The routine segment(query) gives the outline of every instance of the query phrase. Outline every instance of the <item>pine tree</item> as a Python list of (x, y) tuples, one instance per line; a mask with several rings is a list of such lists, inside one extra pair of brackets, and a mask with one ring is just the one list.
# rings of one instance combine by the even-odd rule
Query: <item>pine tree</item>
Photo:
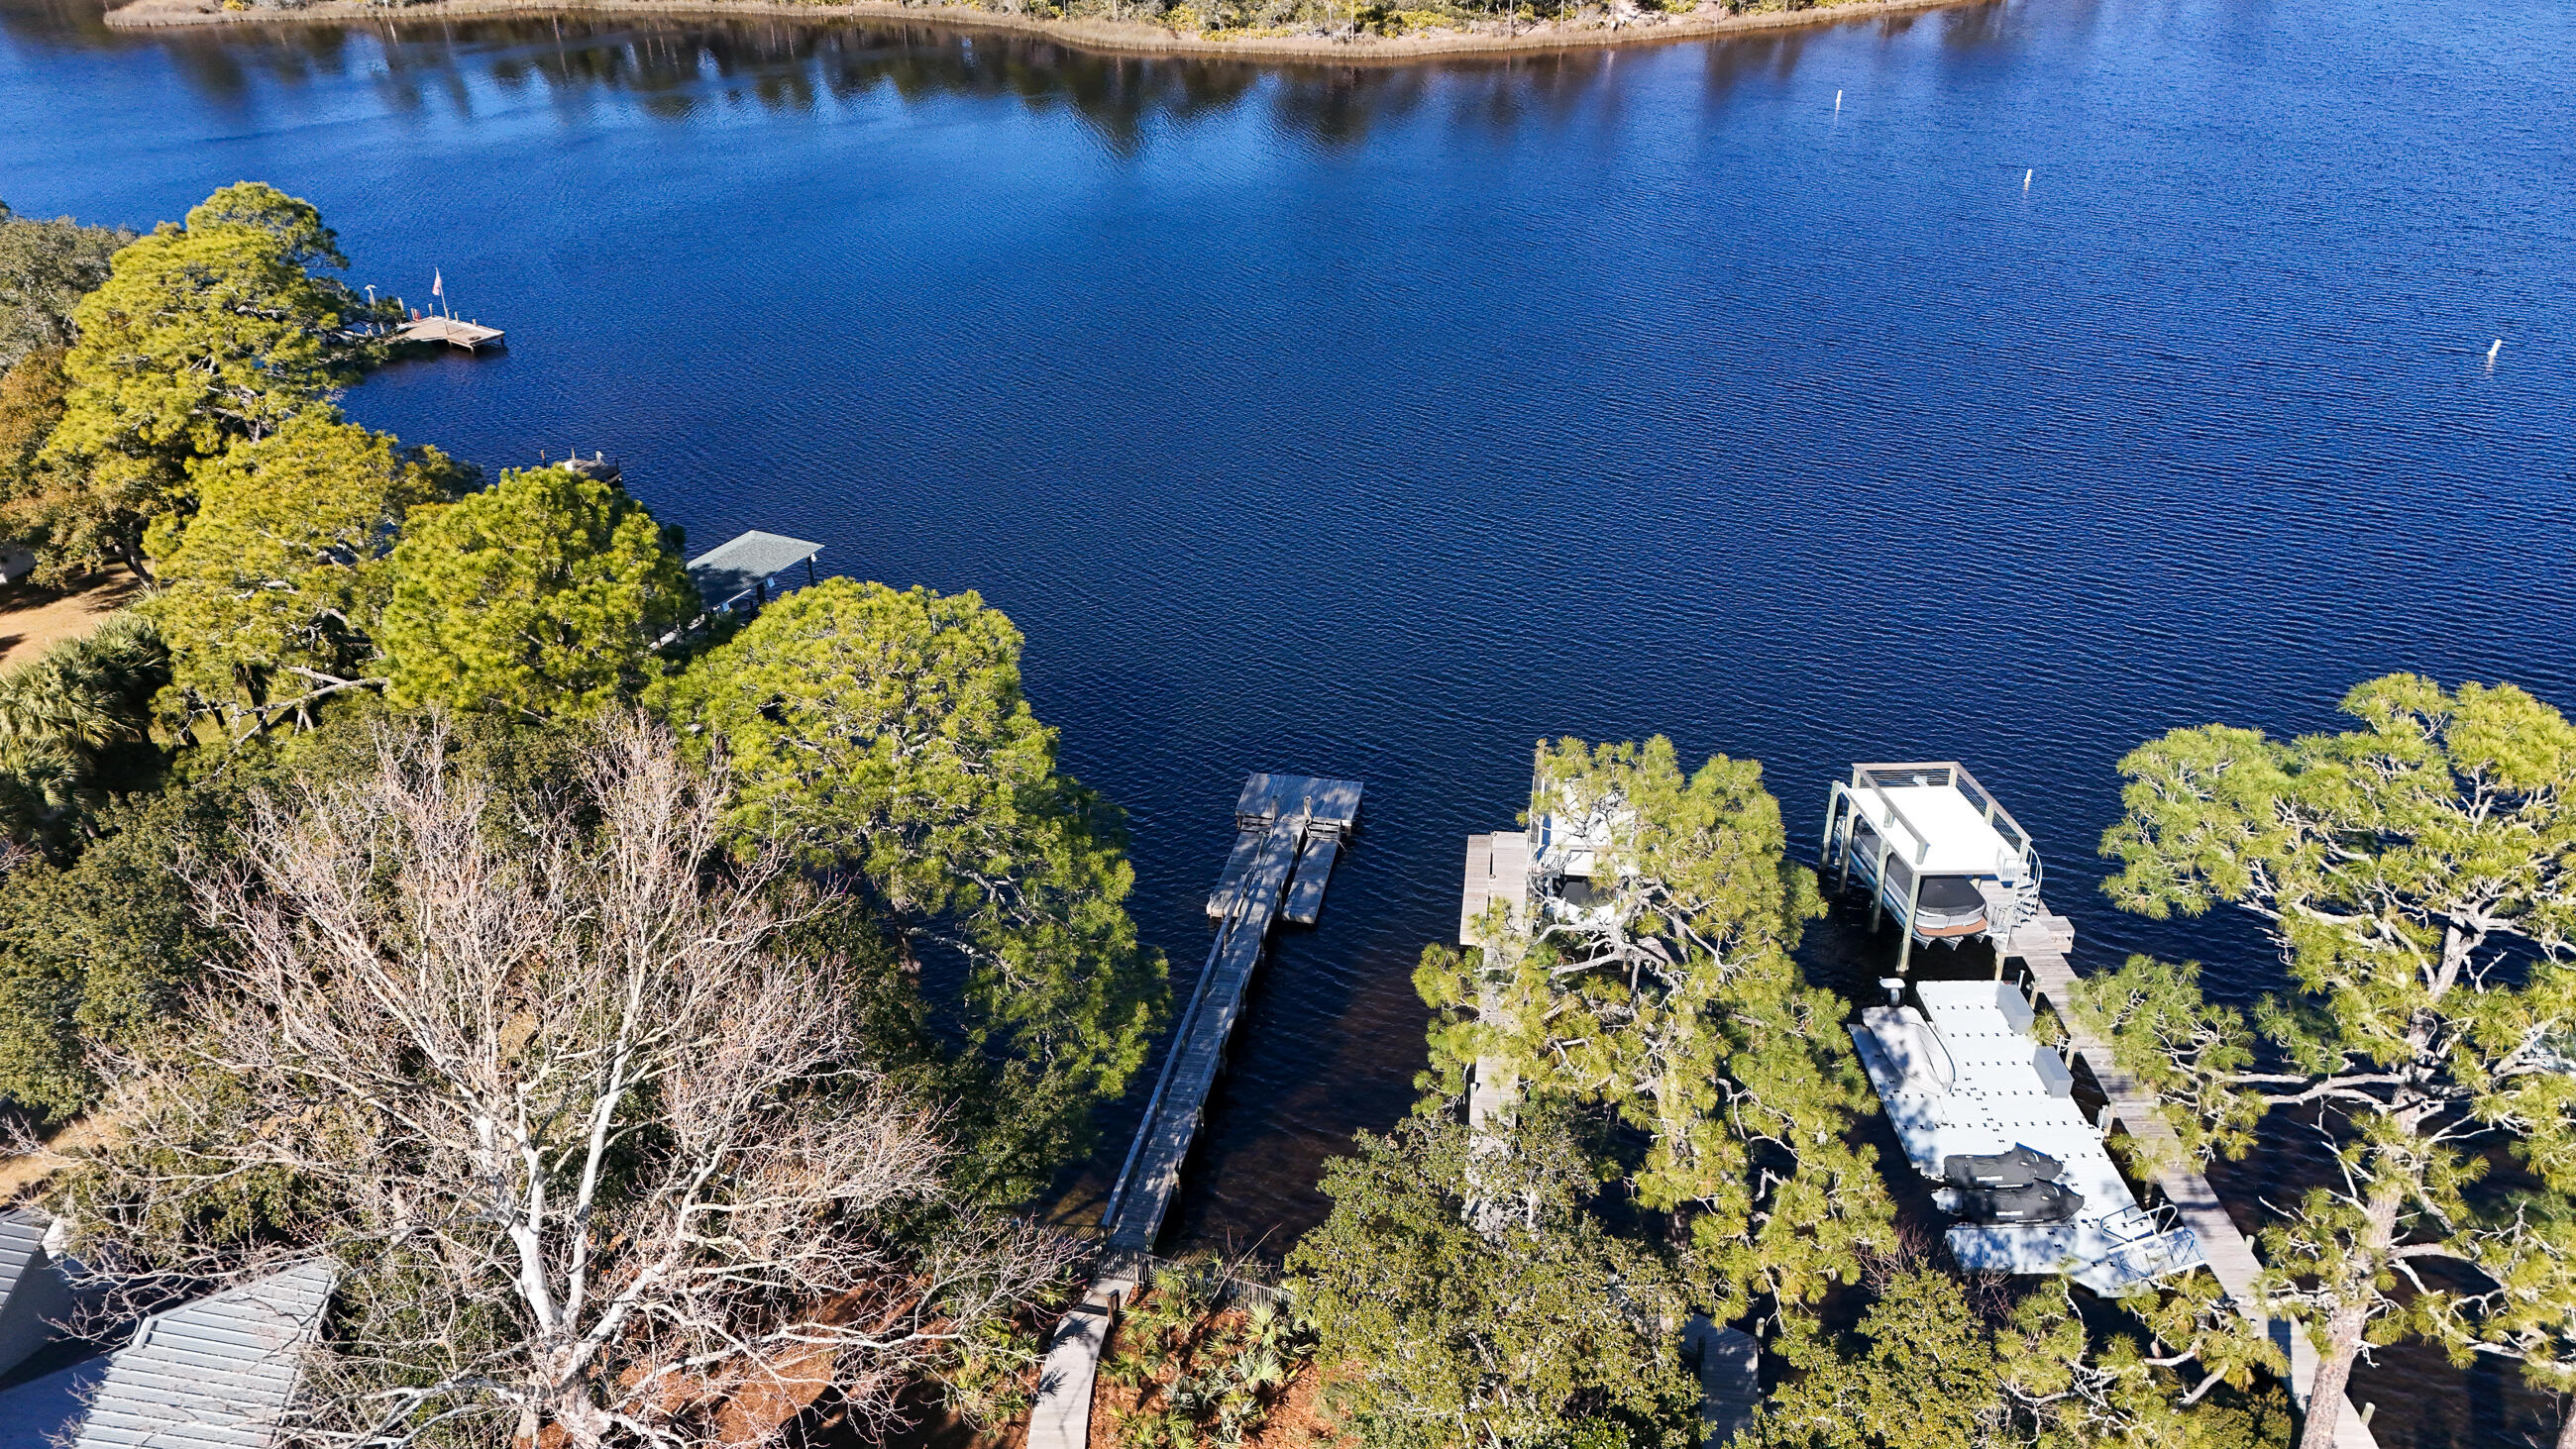
[(390, 558), (391, 590), (375, 638), (390, 659), (391, 699), (399, 709), (431, 704), (540, 719), (593, 717), (639, 692), (662, 672), (655, 646), (699, 612), (697, 595), (669, 533), (617, 485), (560, 466), (504, 472), (496, 484), (452, 503), (413, 511)]
[(166, 516), (146, 536), (161, 587), (142, 607), (157, 623), (172, 652), (175, 713), (212, 719), (229, 735), (240, 736), (289, 718), (307, 726), (320, 702), (348, 690), (381, 687), (390, 682), (373, 634), (392, 584), (387, 556), (408, 510), (452, 498), (468, 476), (434, 449), (401, 451), (393, 438), (311, 412), (295, 417), (265, 439), (238, 442), (198, 470), (199, 505), (192, 517)]
[[(1456, 1091), (1473, 1063), (1512, 1080), (1531, 1099), (1602, 1105), (1649, 1139), (1631, 1178), (1639, 1204), (1684, 1220), (1706, 1305), (1723, 1322), (1760, 1303), (1771, 1316), (1791, 1313), (1857, 1272), (1862, 1250), (1887, 1241), (1893, 1213), (1870, 1148), (1849, 1141), (1855, 1123), (1877, 1107), (1845, 1033), (1840, 998), (1806, 984), (1791, 955), (1806, 921), (1822, 913), (1812, 874), (1787, 860), (1785, 829), (1756, 762), (1715, 758), (1685, 777), (1666, 738), (1592, 747), (1571, 739), (1540, 748), (1528, 820), (1555, 844), (1542, 854), (1527, 920), (1488, 919), (1480, 948), (1428, 951), (1416, 982), (1442, 1019), (1434, 1028), (1435, 1071)], [(1589, 872), (1556, 875), (1552, 859)]]
[[(2305, 1321), (2321, 1355), (2302, 1446), (2326, 1449), (2362, 1348), (2427, 1328), (2462, 1349), (2516, 1353), (2543, 1387), (2566, 1389), (2576, 1281), (2557, 1267), (2569, 1194), (2576, 1194), (2576, 1085), (2569, 1062), (2576, 1012), (2576, 732), (2560, 713), (2511, 685), (2442, 687), (2396, 674), (2356, 687), (2341, 705), (2358, 728), (2283, 742), (2225, 725), (2176, 730), (2123, 760), (2125, 816), (2103, 843), (2124, 867), (2105, 887), (2120, 905), (2155, 918), (2234, 904), (2258, 917), (2289, 971), (2291, 991), (2244, 1014), (2204, 1002), (2191, 972), (2143, 959), (2089, 983), (2077, 1007), (2112, 1035), (2117, 1059), (2188, 1109), (2199, 1149), (2242, 1155), (2264, 1110), (2296, 1110), (2333, 1147), (2336, 1181), (2312, 1190), (2261, 1237), (2269, 1264), (2263, 1288), (2275, 1312)], [(2537, 1184), (2530, 1191), (2476, 1192), (2490, 1150), (2509, 1149)], [(2444, 1262), (2485, 1274), (2487, 1292), (2431, 1291), (2418, 1266)], [(2576, 1418), (2559, 1441), (2576, 1449)]]
[(732, 819), (741, 835), (790, 839), (811, 867), (854, 875), (865, 900), (919, 953), (958, 953), (967, 963), (960, 1013), (969, 1047), (998, 1074), (981, 1094), (994, 1173), (1044, 1174), (1084, 1140), (1091, 1107), (1118, 1094), (1141, 1064), (1162, 1000), (1162, 960), (1139, 944), (1124, 902), (1133, 880), (1117, 809), (1056, 768), (1054, 731), (1039, 722), (1020, 690), (1020, 632), (973, 593), (949, 596), (834, 578), (771, 602), (753, 621), (657, 692), (658, 703), (695, 738), (723, 746), (739, 785)]

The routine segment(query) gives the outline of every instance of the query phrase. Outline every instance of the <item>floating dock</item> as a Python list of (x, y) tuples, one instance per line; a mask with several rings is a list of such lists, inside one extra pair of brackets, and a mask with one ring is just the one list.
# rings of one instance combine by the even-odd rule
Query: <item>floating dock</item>
[(1914, 988), (1923, 1008), (1871, 1007), (1850, 1031), (1910, 1161), (1922, 1176), (1939, 1182), (1951, 1155), (1996, 1155), (2024, 1145), (2060, 1163), (2059, 1183), (2083, 1196), (2072, 1221), (2041, 1226), (1957, 1225), (1947, 1230), (1947, 1244), (1962, 1270), (2028, 1274), (2064, 1273), (2105, 1297), (2205, 1262), (2193, 1232), (2138, 1204), (2106, 1149), (2101, 1135), (2071, 1098), (2073, 1076), (2063, 1062), (2030, 1034), (2036, 1014), (2012, 982), (1920, 982)]
[(1026, 1449), (1083, 1449), (1088, 1440), (1090, 1405), (1099, 1357), (1118, 1304), (1138, 1284), (1171, 1202), (1227, 1045), (1273, 925), (1280, 919), (1310, 924), (1317, 918), (1330, 872), (1359, 812), (1363, 788), (1359, 782), (1257, 772), (1247, 778), (1235, 808), (1238, 836), (1206, 908), (1217, 924), (1217, 935), (1179, 1020), (1146, 1113), (1102, 1217), (1103, 1267), (1090, 1292), (1063, 1320), (1050, 1340), (1031, 1420)]
[(456, 318), (433, 315), (414, 319), (398, 327), (394, 335), (400, 342), (443, 343), (472, 352), (484, 346), (501, 346), (505, 335), (503, 330)]
[[(2117, 1066), (2110, 1047), (2079, 1022), (2071, 1009), (2077, 977), (2066, 957), (2074, 939), (2071, 922), (2042, 910), (2021, 932), (1998, 946), (1999, 961), (2007, 953), (2025, 962), (2033, 995), (2052, 1006), (2067, 1031), (2066, 1060), (2085, 1064), (2108, 1099), (2097, 1126), (2105, 1134), (2118, 1125), (2138, 1144), (2137, 1158), (2153, 1164), (2152, 1177), (2179, 1223), (2192, 1231), (2205, 1262), (2242, 1313), (2265, 1324), (2267, 1334), (2290, 1358), (2290, 1391), (2304, 1412), (2320, 1362), (2310, 1337), (2287, 1320), (2266, 1320), (2253, 1289), (2263, 1269), (2248, 1240), (2156, 1109), (2158, 1099), (2151, 1088)], [(2336, 1419), (2334, 1442), (2338, 1449), (2379, 1449), (2367, 1422), (2348, 1399)]]

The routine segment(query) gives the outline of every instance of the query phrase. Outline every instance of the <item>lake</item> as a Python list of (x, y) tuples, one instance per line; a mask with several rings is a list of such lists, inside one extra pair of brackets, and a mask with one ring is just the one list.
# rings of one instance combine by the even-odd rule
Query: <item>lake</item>
[[(1141, 926), (1187, 980), (1247, 769), (1350, 775), (1368, 783), (1367, 815), (1315, 931), (1284, 938), (1253, 999), (1166, 1246), (1276, 1252), (1320, 1215), (1319, 1164), (1411, 1104), (1425, 1018), (1407, 978), (1422, 944), (1454, 933), (1462, 835), (1512, 825), (1537, 736), (1671, 734), (1686, 752), (1758, 756), (1809, 849), (1830, 779), (1855, 759), (1962, 758), (2037, 835), (2086, 966), (2144, 947), (2197, 957), (2238, 998), (2277, 979), (2243, 922), (2153, 928), (2110, 911), (2094, 887), (2124, 750), (2179, 723), (2328, 728), (2343, 689), (2385, 670), (2513, 681), (2575, 708), (2576, 15), (2559, 6), (2398, 7), (2379, 0), (2020, 0), (1751, 39), (1385, 68), (1276, 67), (1088, 55), (1018, 38), (765, 20), (522, 20), (115, 35), (90, 4), (0, 0), (0, 196), (23, 212), (149, 226), (233, 179), (265, 179), (319, 204), (366, 282), (422, 305), (435, 269), (460, 312), (509, 329), (506, 354), (398, 365), (349, 396), (356, 418), (495, 467), (599, 448), (700, 546), (755, 526), (822, 541), (832, 570), (985, 595), (1028, 632), (1027, 689), (1072, 769), (1132, 811)], [(2511, 1374), (2407, 1349), (2356, 1377), (2387, 1445), (2519, 1445), (2541, 1422)], [(1816, 973), (1852, 987), (1889, 956), (1844, 914), (1811, 941)], [(1124, 1145), (1117, 1122), (1067, 1212), (1091, 1205)]]

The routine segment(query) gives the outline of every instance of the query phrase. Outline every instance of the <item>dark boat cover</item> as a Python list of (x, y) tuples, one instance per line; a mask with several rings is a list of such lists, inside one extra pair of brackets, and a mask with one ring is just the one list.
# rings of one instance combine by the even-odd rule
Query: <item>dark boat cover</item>
[(2083, 1207), (2083, 1196), (2060, 1183), (2050, 1181), (2003, 1188), (1953, 1187), (1942, 1191), (1943, 1207), (1965, 1222), (2002, 1226), (2040, 1225), (2070, 1222)]
[(1924, 877), (1917, 900), (1919, 910), (1938, 915), (1961, 915), (1981, 912), (1984, 908), (1984, 897), (1969, 877), (1940, 875)]
[(2062, 1175), (2063, 1167), (2058, 1160), (2025, 1145), (2017, 1145), (2005, 1153), (1988, 1155), (1952, 1154), (1943, 1159), (1943, 1178), (1953, 1186), (1993, 1188), (2026, 1186), (2040, 1181), (2054, 1181)]

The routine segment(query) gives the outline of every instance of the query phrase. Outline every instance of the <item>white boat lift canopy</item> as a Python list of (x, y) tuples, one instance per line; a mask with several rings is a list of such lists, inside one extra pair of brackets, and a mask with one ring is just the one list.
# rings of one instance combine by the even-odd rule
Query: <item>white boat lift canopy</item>
[(1984, 935), (2001, 947), (2038, 911), (2042, 864), (2028, 833), (1962, 765), (1954, 761), (1854, 764), (1849, 780), (1831, 786), (1819, 864), (1835, 872), (1835, 889), (1844, 889), (1856, 874), (1872, 894), (1872, 928), (1891, 910), (1905, 931), (1896, 970), (1904, 975), (1914, 944)]
[(1907, 784), (1852, 791), (1853, 806), (1880, 835), (1894, 844), (1910, 867), (1925, 875), (2018, 875), (2026, 844), (2016, 846), (1959, 788), (1950, 784)]

